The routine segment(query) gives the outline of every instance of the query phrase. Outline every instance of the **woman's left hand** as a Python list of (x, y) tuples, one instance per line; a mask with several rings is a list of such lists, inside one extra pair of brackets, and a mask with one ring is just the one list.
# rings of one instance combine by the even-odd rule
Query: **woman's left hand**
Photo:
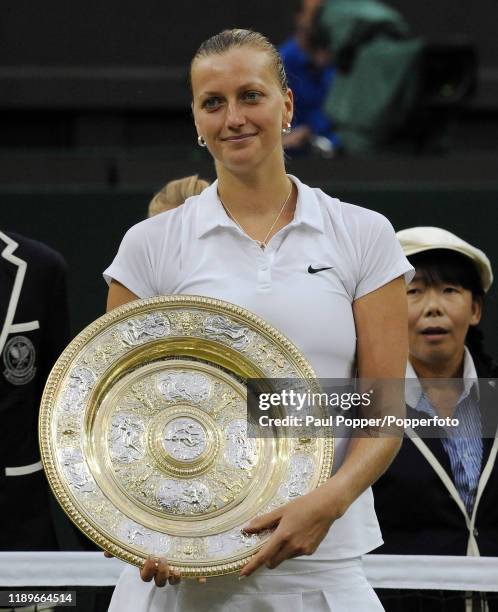
[(243, 528), (246, 533), (256, 533), (262, 530), (275, 528), (274, 532), (268, 541), (254, 557), (244, 566), (239, 575), (240, 578), (249, 576), (262, 565), (266, 565), (270, 569), (275, 569), (283, 560), (303, 555), (309, 555), (313, 554), (327, 533), (333, 521), (341, 515), (340, 511), (335, 509), (321, 487), (271, 512), (254, 519)]

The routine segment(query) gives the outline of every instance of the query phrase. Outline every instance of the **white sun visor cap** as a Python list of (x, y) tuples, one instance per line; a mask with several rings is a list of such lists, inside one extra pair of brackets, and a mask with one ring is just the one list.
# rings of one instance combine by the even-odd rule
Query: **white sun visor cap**
[(470, 258), (475, 264), (479, 273), (484, 291), (488, 291), (493, 281), (493, 274), (490, 261), (483, 251), (466, 242), (454, 234), (441, 228), (428, 226), (426, 227), (413, 227), (399, 231), (396, 235), (402, 246), (405, 256), (410, 256), (425, 251), (437, 249), (446, 249), (458, 252)]

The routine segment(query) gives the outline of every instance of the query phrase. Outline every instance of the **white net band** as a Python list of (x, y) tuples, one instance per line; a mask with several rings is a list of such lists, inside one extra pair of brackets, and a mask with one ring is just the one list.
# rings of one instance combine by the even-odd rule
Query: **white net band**
[[(368, 580), (374, 588), (473, 591), (498, 592), (498, 558), (491, 557), (416, 556), (394, 555), (365, 555), (364, 560), (364, 567)], [(115, 584), (124, 566), (122, 562), (115, 559), (106, 559), (100, 552), (0, 552), (0, 587), (35, 586), (110, 586)]]

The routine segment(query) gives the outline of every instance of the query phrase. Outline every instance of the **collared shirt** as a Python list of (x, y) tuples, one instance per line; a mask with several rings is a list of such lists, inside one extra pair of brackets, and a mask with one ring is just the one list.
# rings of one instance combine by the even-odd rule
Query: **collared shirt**
[(218, 197), (216, 181), (199, 195), (188, 199), (182, 206), (138, 223), (128, 231), (112, 264), (104, 273), (107, 282), (113, 277), (140, 298), (171, 294), (191, 294), (223, 299), (248, 309), (263, 318), (289, 337), (309, 359), (318, 376), (325, 378), (348, 378), (354, 371), (356, 351), (356, 333), (352, 307), (354, 301), (403, 274), (409, 279), (413, 276), (413, 269), (404, 256), (391, 224), (379, 213), (340, 201), (289, 176), (299, 189), (294, 219), (273, 236), (264, 251), (227, 215)]
[[(391, 224), (379, 213), (342, 202), (304, 184), (290, 175), (299, 192), (293, 220), (273, 236), (264, 250), (228, 217), (219, 199), (216, 181), (198, 196), (189, 199), (181, 206), (141, 222), (128, 231), (112, 264), (104, 273), (106, 280), (116, 279), (140, 298), (169, 294), (201, 295), (221, 299), (246, 308), (273, 325), (296, 345), (308, 359), (319, 377), (349, 378), (354, 370), (356, 350), (356, 333), (352, 305), (355, 300), (404, 274), (409, 282), (415, 272), (404, 256)], [(381, 536), (374, 510), (371, 489), (367, 489), (350, 507), (343, 517), (337, 520), (315, 554), (314, 559), (341, 559), (363, 554), (381, 544)], [(341, 466), (350, 440), (344, 437), (335, 440), (334, 472)]]
[[(444, 428), (446, 436), (441, 439), (442, 445), (449, 458), (454, 483), (469, 514), (471, 515), (482, 467), (483, 448), (481, 418), (479, 407), (479, 398), (478, 379), (474, 363), (469, 351), (465, 346), (463, 379), (464, 389), (455, 408), (452, 418), (458, 419), (460, 425)], [(434, 416), (438, 415), (428, 397), (423, 391), (412, 365), (408, 362), (406, 378), (408, 379), (406, 397), (407, 404), (416, 410)]]

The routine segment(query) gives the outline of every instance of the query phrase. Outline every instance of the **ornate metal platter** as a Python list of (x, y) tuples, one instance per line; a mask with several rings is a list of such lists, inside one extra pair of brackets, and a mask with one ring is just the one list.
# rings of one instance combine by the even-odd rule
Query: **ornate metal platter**
[(148, 554), (164, 556), (187, 577), (223, 574), (238, 570), (263, 545), (270, 533), (247, 536), (240, 528), (256, 515), (263, 514), (315, 488), (330, 476), (333, 457), (333, 438), (285, 438), (276, 431), (273, 437), (248, 437), (245, 378), (252, 377), (277, 378), (314, 378), (314, 371), (292, 343), (264, 321), (243, 309), (222, 301), (202, 297), (174, 296), (135, 301), (108, 313), (81, 332), (65, 350), (51, 372), (43, 396), (40, 415), (40, 441), (42, 458), (50, 485), (64, 510), (82, 531), (103, 548), (129, 563), (141, 565)]

